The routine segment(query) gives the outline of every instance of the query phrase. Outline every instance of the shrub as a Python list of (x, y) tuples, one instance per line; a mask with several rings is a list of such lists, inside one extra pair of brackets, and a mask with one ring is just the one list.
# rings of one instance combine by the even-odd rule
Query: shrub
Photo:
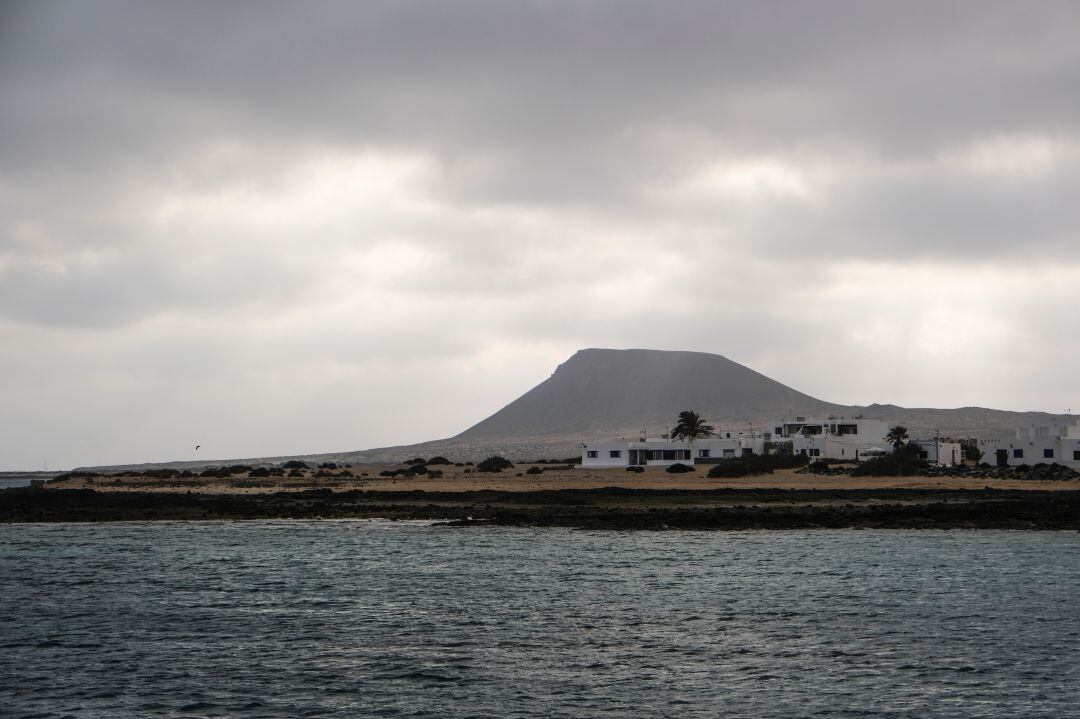
[(638, 473), (642, 473), (646, 470), (641, 466), (628, 466), (625, 471), (630, 472)]
[(422, 474), (426, 474), (428, 470), (427, 466), (423, 464), (415, 464), (409, 469), (403, 472), (404, 475), (409, 476), (413, 476)]
[(710, 469), (707, 475), (710, 478), (733, 478), (773, 473), (774, 469), (780, 469), (804, 466), (807, 462), (807, 458), (802, 455), (753, 455), (724, 459), (719, 462)]
[(531, 475), (536, 475), (543, 474), (543, 470), (539, 467), (533, 466), (526, 470), (526, 474)]
[(290, 460), (281, 465), (281, 469), (292, 470), (301, 470), (310, 469), (309, 465), (301, 461), (297, 460)]
[(694, 472), (695, 468), (691, 466), (680, 463), (675, 463), (667, 467), (665, 471), (669, 473), (681, 473)]
[(440, 470), (431, 470), (427, 472), (427, 478), (432, 479), (439, 478), (443, 476), (443, 472)]
[(319, 465), (319, 469), (335, 470), (338, 469), (338, 465), (334, 463), (330, 462), (326, 462)]
[(427, 461), (428, 465), (447, 465), (454, 464), (449, 460), (442, 456), (436, 456)]
[(420, 457), (414, 457), (416, 458), (409, 459), (404, 461), (403, 464), (410, 465), (418, 465), (425, 464), (426, 460)]
[(850, 476), (911, 476), (920, 474), (929, 467), (929, 463), (919, 457), (919, 448), (914, 445), (907, 445), (898, 449), (891, 454), (865, 461), (853, 468)]
[(258, 477), (266, 477), (270, 475), (269, 469), (265, 467), (254, 468), (249, 474), (249, 477), (255, 478)]
[(498, 472), (504, 469), (509, 469), (515, 467), (510, 461), (500, 456), (491, 456), (476, 465), (477, 471), (486, 472)]

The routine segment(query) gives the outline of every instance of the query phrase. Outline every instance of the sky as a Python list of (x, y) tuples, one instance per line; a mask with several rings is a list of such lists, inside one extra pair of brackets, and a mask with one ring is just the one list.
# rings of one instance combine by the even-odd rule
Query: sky
[(540, 382), (581, 347), (691, 350), (721, 354), (808, 394), (836, 403), (1063, 411), (1080, 407), (1080, 4), (1073, 2), (635, 2), (455, 2), (143, 2), (0, 0), (0, 470), (349, 451), (457, 435)]

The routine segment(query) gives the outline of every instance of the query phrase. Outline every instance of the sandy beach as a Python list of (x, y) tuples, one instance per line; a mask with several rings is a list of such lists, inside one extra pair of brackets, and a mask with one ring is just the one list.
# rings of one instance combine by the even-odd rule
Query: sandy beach
[[(157, 478), (146, 476), (73, 476), (46, 483), (46, 489), (93, 489), (99, 492), (185, 492), (215, 494), (255, 494), (328, 489), (336, 492), (356, 490), (378, 492), (472, 492), (488, 490), (502, 492), (528, 492), (570, 490), (592, 490), (610, 487), (643, 490), (784, 489), (857, 490), (910, 489), (943, 490), (981, 490), (988, 486), (995, 489), (1055, 491), (1080, 489), (1080, 480), (1042, 481), (969, 477), (851, 477), (799, 473), (794, 469), (777, 470), (773, 473), (739, 478), (709, 479), (705, 466), (687, 474), (669, 474), (659, 467), (647, 468), (642, 474), (616, 469), (555, 468), (549, 465), (522, 464), (498, 473), (481, 473), (470, 467), (441, 466), (442, 478), (423, 476), (389, 478), (378, 476), (387, 466), (356, 466), (343, 470), (328, 470), (332, 476), (316, 477), (317, 470), (302, 470), (303, 477), (266, 477), (257, 479), (239, 475), (230, 478), (198, 477)], [(526, 474), (531, 467), (541, 468), (542, 474)], [(344, 476), (345, 470), (356, 476)]]

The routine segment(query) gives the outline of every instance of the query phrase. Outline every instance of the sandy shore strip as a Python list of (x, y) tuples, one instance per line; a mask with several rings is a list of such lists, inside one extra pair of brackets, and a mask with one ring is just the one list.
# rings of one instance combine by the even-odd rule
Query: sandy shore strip
[[(473, 492), (485, 490), (503, 492), (536, 492), (572, 489), (592, 490), (610, 487), (644, 490), (783, 489), (856, 490), (873, 489), (981, 490), (987, 487), (1004, 490), (1061, 491), (1080, 489), (1080, 480), (1040, 481), (967, 477), (860, 477), (801, 474), (793, 469), (777, 470), (772, 474), (733, 478), (709, 479), (706, 466), (687, 474), (668, 474), (660, 467), (650, 467), (640, 474), (617, 469), (554, 468), (548, 465), (521, 464), (499, 473), (480, 473), (469, 467), (441, 466), (442, 476), (434, 479), (424, 476), (386, 478), (378, 475), (386, 466), (359, 466), (327, 472), (317, 478), (318, 470), (300, 470), (302, 476), (250, 478), (245, 475), (222, 478), (212, 477), (86, 476), (78, 475), (47, 482), (45, 489), (93, 489), (99, 492), (169, 492), (217, 494), (258, 494), (326, 489), (337, 492), (359, 490), (377, 492)], [(531, 467), (541, 468), (541, 474), (527, 474)]]

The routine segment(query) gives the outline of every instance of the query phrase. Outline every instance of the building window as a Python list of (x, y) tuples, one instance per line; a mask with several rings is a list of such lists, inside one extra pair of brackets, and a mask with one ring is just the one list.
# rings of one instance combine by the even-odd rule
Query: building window
[(816, 457), (820, 456), (820, 449), (816, 448), (811, 448), (808, 452), (809, 456)]
[(1080, 450), (1074, 450), (1073, 453), (1073, 460), (1076, 461), (1080, 461)]
[(698, 449), (698, 458), (710, 458), (710, 449)]
[(621, 450), (611, 450), (609, 454), (611, 458), (620, 458), (621, 456)]
[(1043, 453), (1043, 458), (1054, 458), (1054, 450), (1051, 448), (1044, 448)]
[(1021, 448), (1013, 448), (1013, 458), (1024, 458), (1024, 450)]
[(587, 452), (587, 458), (598, 458), (598, 451), (590, 450), (588, 451)]

